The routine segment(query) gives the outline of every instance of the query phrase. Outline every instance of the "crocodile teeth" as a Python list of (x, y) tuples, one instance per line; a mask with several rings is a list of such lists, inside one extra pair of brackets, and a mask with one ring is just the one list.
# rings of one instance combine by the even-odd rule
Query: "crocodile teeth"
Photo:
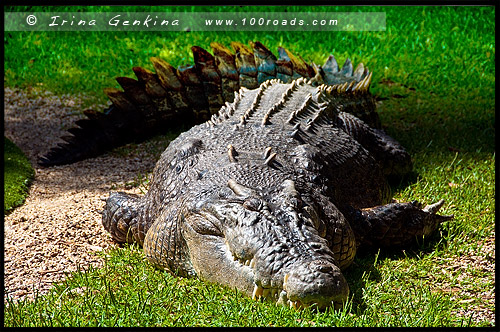
[(259, 299), (263, 294), (263, 287), (256, 285), (255, 285), (252, 297), (255, 300)]
[(282, 305), (286, 305), (288, 301), (287, 294), (285, 290), (280, 290), (282, 291), (277, 290), (279, 291), (277, 302), (277, 303)]
[(283, 287), (284, 291), (286, 289), (285, 285), (286, 286), (287, 281), (289, 277), (289, 274), (287, 274), (284, 276)]
[(292, 301), (288, 300), (288, 304), (290, 307), (295, 309), (304, 308), (305, 306), (300, 300)]
[(263, 288), (265, 287), (255, 285), (252, 297), (254, 300), (265, 299), (275, 301), (279, 303), (288, 303), (288, 300), (286, 296), (286, 292), (279, 288)]

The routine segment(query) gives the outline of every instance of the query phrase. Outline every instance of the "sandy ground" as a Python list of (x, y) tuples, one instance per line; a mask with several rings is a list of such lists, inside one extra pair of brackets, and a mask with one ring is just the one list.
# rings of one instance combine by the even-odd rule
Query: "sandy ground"
[(136, 154), (129, 156), (120, 156), (116, 154), (109, 154), (68, 165), (45, 168), (39, 167), (36, 162), (39, 155), (43, 155), (52, 147), (61, 142), (58, 138), (81, 116), (76, 112), (79, 108), (79, 101), (65, 96), (59, 98), (50, 94), (34, 97), (23, 92), (5, 89), (5, 136), (9, 138), (25, 152), (35, 169), (36, 174), (25, 203), (4, 218), (4, 302), (7, 296), (15, 299), (32, 298), (36, 292), (45, 294), (53, 282), (61, 280), (64, 276), (64, 272), (74, 271), (79, 267), (84, 268), (91, 264), (97, 267), (102, 265), (102, 260), (94, 253), (116, 245), (101, 224), (101, 211), (109, 192), (116, 190), (139, 193), (140, 189), (125, 190), (126, 184), (135, 180), (139, 174), (143, 174), (153, 168), (156, 161), (151, 156)]
[[(129, 189), (129, 184), (152, 169), (157, 158), (148, 153), (147, 142), (142, 144), (131, 153), (125, 156), (112, 153), (68, 165), (45, 168), (38, 167), (36, 160), (59, 142), (59, 138), (78, 119), (82, 117), (79, 112), (82, 99), (69, 96), (57, 97), (47, 92), (34, 94), (28, 91), (15, 91), (5, 88), (5, 135), (24, 151), (34, 166), (36, 173), (26, 203), (5, 217), (4, 228), (4, 303), (7, 296), (15, 300), (33, 297), (35, 293), (44, 294), (49, 290), (53, 282), (60, 281), (65, 273), (92, 265), (99, 268), (103, 262), (95, 253), (116, 245), (101, 224), (101, 210), (110, 191), (121, 191), (140, 193), (138, 188)], [(490, 238), (486, 239), (479, 252), (475, 252), (440, 263), (442, 270), (463, 275), (477, 271), (495, 275), (495, 234)], [(433, 280), (433, 288), (437, 290), (455, 292), (459, 298), (468, 297), (471, 303), (480, 298), (482, 305), (471, 305), (469, 310), (461, 310), (456, 313), (477, 322), (485, 320), (495, 323), (495, 312), (491, 305), (495, 302), (494, 289), (486, 289), (480, 294), (468, 292), (453, 285), (443, 285)], [(104, 109), (103, 104), (94, 109)]]

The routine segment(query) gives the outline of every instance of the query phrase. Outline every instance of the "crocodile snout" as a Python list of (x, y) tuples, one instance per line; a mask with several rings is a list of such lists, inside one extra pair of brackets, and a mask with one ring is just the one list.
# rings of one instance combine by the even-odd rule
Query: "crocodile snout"
[(333, 305), (336, 309), (341, 307), (344, 302), (346, 302), (349, 294), (349, 288), (346, 280), (338, 267), (330, 262), (321, 260), (314, 260), (296, 266), (285, 276), (284, 280), (283, 289), (286, 293), (287, 300), (296, 305), (304, 307), (314, 305), (321, 309), (328, 307)]

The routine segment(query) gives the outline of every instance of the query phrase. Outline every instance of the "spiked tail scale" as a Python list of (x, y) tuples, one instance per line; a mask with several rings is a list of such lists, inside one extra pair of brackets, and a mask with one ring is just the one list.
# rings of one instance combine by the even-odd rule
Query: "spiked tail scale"
[[(76, 126), (67, 130), (71, 135), (65, 135), (61, 138), (64, 142), (54, 147), (45, 155), (39, 158), (38, 163), (46, 167), (71, 163), (99, 155), (116, 147), (132, 142), (138, 142), (163, 132), (168, 128), (175, 128), (181, 125), (189, 126), (207, 121), (220, 110), (225, 103), (232, 103), (240, 88), (254, 89), (264, 82), (273, 79), (278, 79), (286, 83), (303, 76), (308, 84), (334, 86), (339, 93), (347, 90), (367, 92), (372, 74), (360, 63), (355, 71), (349, 58), (340, 70), (334, 55), (330, 55), (324, 65), (308, 64), (300, 57), (281, 47), (278, 48), (278, 58), (262, 44), (258, 41), (250, 43), (252, 49), (238, 42), (230, 43), (235, 53), (218, 43), (211, 43), (213, 55), (199, 46), (192, 46), (194, 65), (186, 65), (175, 68), (160, 58), (150, 58), (156, 72), (140, 67), (132, 68), (138, 80), (119, 76), (117, 80), (123, 90), (109, 88), (104, 90), (113, 104), (103, 112), (88, 110), (84, 111), (86, 118), (75, 122)], [(357, 115), (371, 126), (379, 127), (378, 117), (374, 109), (368, 109)]]

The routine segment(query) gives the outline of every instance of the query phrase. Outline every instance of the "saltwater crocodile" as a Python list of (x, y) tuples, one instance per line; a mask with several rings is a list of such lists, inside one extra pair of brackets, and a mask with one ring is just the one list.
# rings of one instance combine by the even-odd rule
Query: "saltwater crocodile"
[(411, 170), (411, 158), (401, 145), (370, 121), (376, 118), (374, 99), (369, 92), (371, 74), (363, 66), (354, 76), (351, 70), (331, 72), (346, 83), (331, 83), (326, 75), (316, 75), (310, 79), (299, 78), (288, 83), (275, 79), (263, 82), (257, 89), (241, 88), (232, 101), (227, 103), (205, 123), (193, 127), (176, 138), (163, 153), (154, 170), (149, 191), (142, 197), (121, 193), (111, 193), (103, 212), (103, 225), (117, 242), (136, 242), (142, 245), (147, 258), (157, 266), (182, 276), (197, 276), (201, 279), (235, 288), (257, 299), (263, 298), (294, 307), (313, 306), (320, 308), (342, 305), (348, 297), (349, 286), (341, 271), (352, 263), (357, 249), (361, 246), (381, 247), (406, 245), (416, 238), (431, 234), (441, 222), (452, 217), (436, 214), (444, 201), (422, 207), (419, 202), (401, 203), (391, 202), (386, 178), (390, 175), (401, 175)]

